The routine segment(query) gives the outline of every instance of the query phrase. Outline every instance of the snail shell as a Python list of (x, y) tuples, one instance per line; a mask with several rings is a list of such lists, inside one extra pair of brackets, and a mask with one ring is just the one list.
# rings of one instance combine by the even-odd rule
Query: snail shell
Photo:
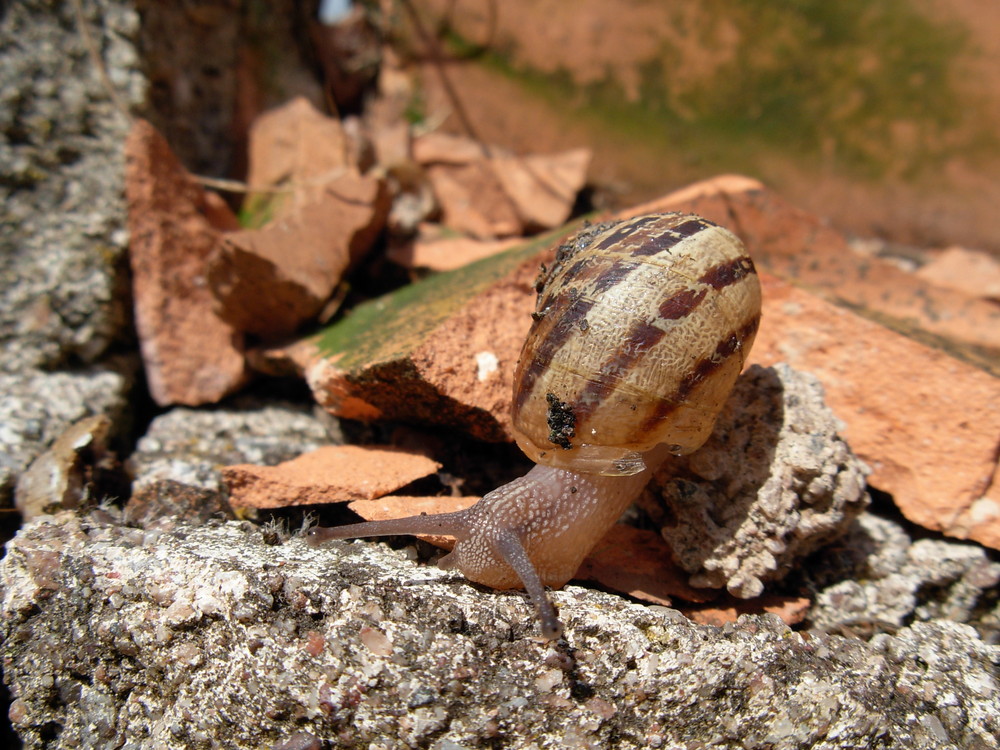
[(540, 285), (535, 320), (519, 359), (512, 411), (518, 444), (538, 464), (525, 475), (489, 493), (469, 509), (448, 513), (309, 530), (310, 544), (351, 537), (402, 534), (446, 534), (456, 537), (455, 548), (438, 564), (460, 570), (469, 579), (498, 589), (524, 586), (535, 605), (544, 637), (557, 639), (564, 629), (544, 586), (560, 587), (574, 575), (582, 560), (638, 495), (668, 452), (689, 453), (704, 443), (743, 365), (760, 321), (760, 289), (754, 266), (739, 240), (725, 229), (694, 215), (670, 213), (650, 215), (587, 229), (558, 251), (556, 263)]
[(759, 324), (761, 293), (754, 265), (739, 239), (726, 229), (695, 215), (666, 212), (593, 227), (559, 250), (555, 264), (540, 286), (534, 323), (524, 345), (516, 372), (512, 414), (516, 441), (534, 462), (586, 473), (626, 476), (643, 470), (642, 454), (663, 443), (675, 454), (689, 453), (704, 443), (744, 363)]

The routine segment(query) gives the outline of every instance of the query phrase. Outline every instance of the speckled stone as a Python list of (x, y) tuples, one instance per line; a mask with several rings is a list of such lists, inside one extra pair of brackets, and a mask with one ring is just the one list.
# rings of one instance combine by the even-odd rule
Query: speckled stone
[(0, 374), (0, 502), (7, 503), (11, 499), (19, 475), (75, 421), (93, 415), (107, 415), (112, 422), (121, 419), (126, 407), (126, 398), (131, 386), (131, 378), (120, 373), (95, 368), (80, 372), (45, 372), (33, 370), (10, 374)]
[(826, 631), (863, 634), (885, 630), (892, 631), (914, 621), (927, 621), (942, 618), (973, 625), (987, 642), (1000, 643), (1000, 563), (991, 560), (986, 551), (978, 545), (941, 539), (921, 539), (914, 542), (900, 524), (865, 512), (860, 516), (840, 542), (824, 556), (823, 566), (807, 566), (805, 574), (811, 588), (818, 592), (809, 616), (810, 623)]
[(404, 552), (364, 543), (336, 543), (314, 550), (297, 537), (279, 543), (248, 523), (228, 522), (151, 533), (64, 514), (33, 522), (17, 536), (0, 565), (0, 619), (5, 677), (16, 696), (10, 715), (27, 748), (94, 747), (113, 740), (121, 746), (314, 747), (313, 739), (350, 747), (760, 748), (833, 750), (846, 747), (997, 748), (1000, 732), (999, 647), (985, 645), (969, 626), (934, 619), (867, 642), (818, 633), (796, 634), (772, 616), (747, 616), (723, 628), (693, 625), (672, 609), (637, 606), (615, 596), (572, 586), (553, 594), (567, 627), (564, 641), (538, 642), (531, 607), (521, 594), (483, 591), (442, 570), (415, 567)]
[(133, 480), (133, 495), (126, 506), (129, 522), (148, 524), (165, 515), (181, 515), (191, 520), (229, 514), (225, 499), (227, 493), (221, 470), (226, 465), (244, 463), (275, 465), (325, 445), (342, 442), (337, 421), (319, 410), (286, 402), (262, 402), (249, 397), (240, 397), (228, 406), (205, 409), (175, 407), (153, 420), (128, 461)]
[(707, 442), (692, 455), (669, 459), (656, 474), (652, 494), (661, 500), (649, 509), (677, 563), (691, 575), (690, 584), (697, 587), (725, 588), (740, 599), (760, 596), (767, 581), (780, 580), (798, 561), (842, 535), (868, 503), (865, 481), (868, 470), (838, 433), (842, 425), (824, 402), (823, 388), (815, 377), (780, 363), (771, 369), (753, 365), (740, 377)]
[[(118, 110), (78, 28), (73, 3), (51, 3), (27, 0), (3, 9), (0, 32), (0, 266), (0, 372), (59, 367), (69, 360), (96, 361), (124, 331), (127, 319), (127, 294), (122, 294), (126, 279), (123, 260), (129, 237), (125, 233), (121, 143), (127, 128), (127, 116)], [(106, 0), (89, 0), (79, 3), (119, 101), (126, 107), (140, 104), (145, 94), (145, 79), (141, 76), (135, 44), (140, 19), (131, 4)]]

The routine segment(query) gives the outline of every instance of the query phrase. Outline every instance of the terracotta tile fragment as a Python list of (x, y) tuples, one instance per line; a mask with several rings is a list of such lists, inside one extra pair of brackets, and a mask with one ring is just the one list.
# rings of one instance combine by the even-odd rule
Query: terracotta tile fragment
[(444, 232), (440, 226), (423, 224), (417, 237), (409, 242), (391, 247), (386, 256), (393, 262), (410, 269), (421, 268), (436, 271), (452, 270), (485, 257), (504, 251), (522, 242), (521, 238), (510, 238), (499, 240), (479, 240), (464, 236)]
[[(247, 181), (252, 188), (269, 189), (281, 186), (289, 192), (278, 194), (284, 199), (279, 202), (281, 212), (314, 202), (329, 182), (337, 180), (350, 168), (357, 166), (349, 162), (350, 150), (340, 120), (321, 114), (305, 97), (297, 97), (287, 103), (266, 112), (256, 118), (249, 133), (249, 165)], [(261, 197), (274, 196), (273, 192), (265, 192)]]
[(643, 601), (669, 606), (675, 597), (690, 602), (708, 602), (718, 595), (717, 591), (695, 589), (687, 584), (688, 574), (672, 563), (670, 548), (658, 533), (617, 523), (589, 554), (574, 579), (594, 581), (610, 589), (624, 593)]
[(163, 137), (147, 122), (137, 118), (126, 142), (126, 191), (136, 325), (150, 393), (159, 405), (178, 404), (195, 405), (214, 402), (239, 388), (246, 379), (242, 335), (215, 313), (215, 302), (205, 282), (207, 258), (221, 245), (220, 224), (231, 226), (236, 220), (218, 200), (212, 200), (181, 166)]
[[(509, 415), (514, 365), (531, 321), (538, 262), (530, 248), (495, 257), (495, 264), (459, 270), (457, 277), (433, 277), (428, 285), (413, 287), (355, 310), (352, 315), (310, 340), (315, 348), (298, 348), (301, 355), (319, 354), (319, 358), (306, 365), (305, 375), (318, 402), (336, 415), (354, 419), (385, 419), (446, 425), (459, 428), (482, 440), (510, 440)], [(377, 325), (380, 336), (370, 335)]]
[(290, 333), (320, 312), (351, 262), (369, 249), (384, 223), (389, 207), (389, 196), (382, 181), (350, 170), (313, 193), (313, 200), (290, 210), (261, 229), (228, 233), (210, 261), (209, 282), (218, 301), (220, 314), (239, 330), (270, 338)]
[(464, 136), (454, 135), (438, 131), (434, 131), (415, 138), (412, 145), (413, 158), (418, 164), (427, 165), (435, 164), (462, 165), (482, 160), (489, 155), (489, 148), (480, 142)]
[(517, 156), (499, 148), (486, 146), (466, 137), (434, 133), (415, 139), (413, 146), (414, 160), (425, 168), (444, 215), (443, 224), (481, 239), (522, 234), (527, 230), (554, 228), (568, 218), (577, 194), (584, 185), (592, 153), (587, 149), (577, 149), (555, 154)]
[(234, 507), (273, 508), (377, 498), (439, 470), (440, 464), (424, 456), (405, 452), (389, 447), (377, 448), (345, 445), (323, 447), (276, 466), (264, 466), (245, 464), (223, 467), (222, 474), (230, 492), (230, 504)]
[(845, 424), (843, 434), (855, 452), (874, 470), (868, 482), (892, 494), (897, 505), (911, 521), (958, 538), (967, 538), (1000, 548), (1000, 515), (989, 512), (989, 505), (978, 504), (994, 477), (1000, 442), (1000, 380), (938, 350), (927, 347), (767, 274), (762, 274), (764, 297), (762, 323), (749, 361), (767, 365), (781, 361), (816, 375), (824, 385), (828, 405)]
[(942, 251), (932, 260), (917, 270), (916, 275), (935, 285), (950, 287), (971, 296), (1000, 302), (1000, 259), (985, 252), (958, 247), (951, 247)]
[(680, 611), (697, 624), (720, 626), (736, 622), (740, 615), (769, 613), (778, 615), (787, 625), (793, 625), (803, 621), (809, 610), (811, 603), (808, 598), (776, 595), (767, 595), (751, 600), (741, 600), (733, 599), (725, 603), (715, 603), (700, 607), (680, 607)]
[(487, 161), (479, 161), (455, 166), (447, 165), (434, 165), (427, 168), (426, 173), (443, 214), (442, 222), (453, 230), (485, 240), (522, 234), (523, 226), (515, 206)]
[(577, 149), (556, 154), (542, 154), (522, 156), (498, 155), (491, 160), (492, 167), (506, 194), (510, 197), (523, 224), (528, 229), (556, 227), (568, 219), (577, 194), (584, 185), (592, 154), (588, 149)]
[[(739, 235), (760, 267), (801, 284), (830, 299), (866, 310), (883, 322), (906, 333), (922, 332), (953, 341), (956, 345), (984, 350), (996, 367), (1000, 369), (1000, 307), (955, 290), (928, 283), (924, 277), (904, 271), (889, 261), (853, 252), (845, 238), (818, 218), (798, 209), (756, 180), (736, 175), (727, 175), (700, 182), (627, 211), (630, 215), (669, 210), (694, 212), (726, 226)], [(976, 362), (980, 356), (970, 350), (969, 355)]]

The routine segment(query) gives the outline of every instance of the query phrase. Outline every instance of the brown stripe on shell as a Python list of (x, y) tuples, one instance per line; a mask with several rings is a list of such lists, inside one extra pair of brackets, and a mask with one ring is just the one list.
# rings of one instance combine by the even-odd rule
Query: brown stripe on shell
[[(574, 300), (562, 310), (556, 312), (551, 319), (555, 321), (547, 334), (542, 337), (541, 344), (531, 354), (531, 360), (524, 366), (518, 388), (515, 393), (515, 410), (520, 410), (531, 393), (539, 376), (546, 372), (553, 358), (558, 352), (573, 336), (578, 335), (578, 328), (596, 301), (580, 297)], [(537, 336), (536, 328), (550, 318), (547, 313), (544, 319), (534, 325), (529, 333), (529, 338)]]
[(643, 237), (643, 242), (631, 252), (637, 256), (650, 256), (666, 251), (703, 230), (715, 226), (699, 219), (691, 219), (673, 227), (667, 228), (657, 234), (648, 234)]
[(689, 373), (682, 378), (673, 394), (659, 402), (643, 423), (640, 432), (651, 431), (685, 401), (699, 384), (722, 366), (725, 360), (741, 348), (744, 342), (755, 335), (760, 321), (759, 315), (755, 315), (751, 320), (737, 330), (730, 333), (718, 344), (713, 354), (698, 361)]
[[(666, 329), (645, 321), (638, 321), (631, 326), (617, 349), (602, 363), (595, 378), (590, 380), (574, 400), (573, 411), (580, 420), (589, 415), (613, 392), (622, 378), (620, 374), (630, 372), (648, 352), (654, 348), (667, 333)], [(682, 290), (662, 302), (658, 310), (660, 319), (675, 320), (685, 317), (695, 310), (705, 297), (708, 289)]]
[(685, 317), (693, 312), (703, 300), (708, 290), (703, 288), (699, 290), (688, 289), (671, 296), (659, 306), (658, 311), (660, 319), (675, 320)]
[(593, 246), (594, 249), (601, 250), (606, 250), (620, 243), (627, 238), (631, 239), (633, 235), (649, 225), (663, 220), (664, 214), (652, 214), (639, 219), (625, 220), (599, 242)]
[[(591, 249), (607, 250), (617, 243), (622, 243), (629, 256), (652, 256), (668, 250), (683, 240), (715, 225), (697, 217), (690, 218), (674, 227), (661, 228), (652, 232), (649, 227), (674, 217), (681, 218), (683, 214), (655, 214), (637, 219), (623, 221)], [(626, 280), (631, 273), (643, 265), (626, 259), (615, 260), (609, 267), (594, 261), (592, 254), (576, 260), (562, 272), (561, 264), (569, 261), (581, 250), (588, 246), (576, 247), (573, 242), (563, 246), (566, 256), (553, 267), (550, 277), (544, 281), (547, 286), (558, 275), (560, 285), (590, 282), (589, 291), (594, 295), (606, 292)], [(542, 292), (539, 307), (543, 307), (545, 303), (541, 300)]]
[(699, 278), (700, 282), (708, 284), (717, 290), (733, 284), (752, 274), (757, 274), (752, 260), (747, 256), (731, 259), (729, 262), (712, 267)]

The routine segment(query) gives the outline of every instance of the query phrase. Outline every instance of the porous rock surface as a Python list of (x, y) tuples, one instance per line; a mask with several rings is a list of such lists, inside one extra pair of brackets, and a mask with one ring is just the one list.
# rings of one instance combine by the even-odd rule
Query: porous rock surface
[(987, 642), (1000, 644), (1000, 563), (993, 561), (981, 546), (940, 539), (921, 539), (914, 542), (899, 522), (864, 512), (835, 547), (824, 553), (824, 564), (804, 568), (808, 585), (818, 593), (809, 614), (809, 623), (828, 632), (866, 633), (881, 630), (892, 631), (909, 623), (943, 618), (973, 625)]
[(127, 318), (122, 259), (128, 240), (124, 227), (122, 140), (128, 121), (110, 98), (108, 86), (112, 86), (122, 107), (140, 103), (145, 90), (135, 46), (140, 17), (131, 6), (106, 0), (89, 0), (78, 4), (109, 76), (107, 84), (91, 56), (74, 11), (76, 4), (24, 0), (0, 11), (0, 259), (0, 371), (11, 372), (63, 366), (68, 360), (95, 362), (121, 333)]
[(380, 545), (338, 543), (316, 550), (297, 537), (275, 546), (260, 530), (240, 521), (144, 532), (67, 513), (35, 521), (20, 532), (0, 565), (0, 622), (5, 674), (14, 696), (9, 715), (28, 747), (212, 747), (257, 748), (299, 746), (474, 748), (479, 747), (600, 747), (841, 748), (846, 747), (997, 748), (1000, 727), (999, 648), (985, 645), (971, 627), (944, 621), (921, 623), (869, 641), (791, 631), (772, 616), (747, 616), (727, 627), (695, 626), (670, 609), (639, 606), (607, 594), (570, 587), (554, 595), (568, 629), (562, 643), (538, 642), (530, 606), (520, 594), (482, 591), (437, 569), (422, 568)]
[(781, 363), (771, 368), (752, 366), (740, 377), (707, 442), (696, 453), (666, 461), (656, 476), (653, 493), (662, 503), (651, 511), (678, 564), (691, 574), (691, 586), (726, 588), (736, 597), (751, 598), (762, 594), (764, 582), (782, 578), (795, 562), (843, 534), (869, 501), (864, 486), (868, 470), (837, 433), (842, 426), (824, 402), (822, 386), (816, 378)]
[(236, 400), (227, 406), (210, 409), (174, 408), (155, 418), (138, 444), (130, 459), (130, 465), (137, 489), (165, 481), (218, 492), (224, 489), (220, 470), (222, 466), (241, 463), (274, 465), (339, 439), (330, 430), (337, 430), (332, 420), (317, 417), (310, 408), (286, 402), (263, 403), (248, 397)]
[(121, 143), (128, 122), (109, 94), (109, 84), (124, 108), (141, 102), (145, 89), (135, 45), (140, 19), (132, 6), (107, 0), (86, 0), (78, 6), (108, 77), (106, 83), (89, 52), (73, 3), (51, 3), (27, 0), (0, 8), (0, 426), (0, 506), (9, 506), (18, 475), (75, 420), (98, 413), (114, 418), (120, 414), (133, 370), (126, 362), (109, 363), (105, 355), (115, 343), (127, 338), (127, 300), (124, 255), (128, 239), (124, 226)]
[(0, 503), (5, 505), (10, 501), (19, 475), (75, 421), (94, 415), (106, 415), (113, 421), (120, 419), (124, 412), (131, 378), (116, 372), (93, 368), (83, 372), (45, 372), (33, 370), (10, 374), (0, 374)]

